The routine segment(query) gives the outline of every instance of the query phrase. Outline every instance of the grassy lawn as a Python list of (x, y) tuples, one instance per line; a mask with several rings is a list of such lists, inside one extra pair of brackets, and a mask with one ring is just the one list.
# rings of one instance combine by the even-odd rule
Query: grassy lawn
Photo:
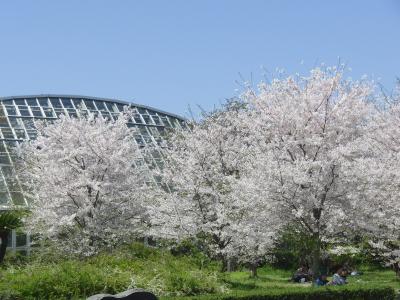
[[(115, 294), (132, 287), (137, 287), (152, 291), (162, 298), (174, 299), (178, 296), (191, 295), (227, 295), (255, 293), (260, 292), (264, 293), (288, 290), (311, 289), (310, 284), (302, 284), (290, 282), (292, 271), (264, 267), (259, 269), (257, 278), (250, 278), (250, 274), (246, 269), (229, 273), (220, 273), (221, 264), (210, 260), (200, 255), (174, 256), (168, 250), (147, 248), (140, 244), (135, 243), (110, 253), (106, 253), (85, 259), (69, 259), (45, 256), (45, 260), (36, 257), (30, 257), (25, 262), (17, 264), (10, 261), (0, 269), (0, 299), (22, 299), (26, 300), (43, 299), (59, 300), (67, 298), (72, 299), (85, 299), (92, 294), (103, 293)], [(358, 270), (364, 272), (361, 276), (348, 277), (348, 288), (359, 287), (392, 287), (400, 294), (400, 282), (393, 271), (384, 269), (373, 269), (365, 267)], [(341, 289), (344, 287), (334, 287), (334, 289)]]
[[(258, 277), (254, 279), (249, 277), (249, 273), (244, 271), (228, 273), (226, 275), (226, 281), (230, 286), (232, 291), (240, 291), (263, 290), (297, 288), (302, 287), (307, 288), (312, 287), (310, 283), (301, 284), (288, 281), (290, 280), (292, 274), (290, 271), (275, 269), (269, 267), (259, 268)], [(400, 294), (400, 280), (396, 277), (394, 272), (390, 270), (380, 269), (373, 269), (365, 267), (358, 270), (363, 272), (363, 274), (359, 276), (348, 276), (348, 286), (389, 286), (394, 288)]]

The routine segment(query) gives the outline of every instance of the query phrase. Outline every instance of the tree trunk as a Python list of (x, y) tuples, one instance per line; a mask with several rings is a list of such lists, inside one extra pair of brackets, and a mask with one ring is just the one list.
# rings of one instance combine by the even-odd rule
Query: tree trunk
[(321, 246), (321, 242), (319, 236), (320, 235), (315, 235), (315, 243), (313, 249), (314, 247), (312, 254), (312, 278), (313, 282), (321, 275), (320, 272), (320, 264)]
[(255, 264), (251, 264), (250, 267), (250, 277), (252, 278), (254, 278), (258, 277), (257, 272), (257, 265)]
[(2, 263), (4, 259), (5, 256), (8, 243), (8, 239), (9, 231), (1, 231), (0, 234), (1, 243), (0, 248), (0, 263)]
[(395, 272), (397, 277), (400, 278), (400, 263), (395, 263), (393, 266), (393, 268)]
[(233, 270), (233, 263), (231, 258), (223, 258), (222, 261), (223, 262), (222, 267), (222, 272), (232, 272)]

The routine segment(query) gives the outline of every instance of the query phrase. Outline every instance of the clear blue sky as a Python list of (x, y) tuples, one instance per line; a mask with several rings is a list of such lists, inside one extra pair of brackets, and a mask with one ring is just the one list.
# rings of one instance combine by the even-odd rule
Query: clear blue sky
[(396, 76), (400, 76), (400, 0), (287, 1), (283, 0), (269, 1), (198, 0), (120, 1), (81, 0), (47, 1), (13, 1), (0, 1), (0, 96), (45, 93), (77, 94), (124, 99), (185, 115), (189, 104), (193, 107), (199, 104), (207, 110), (234, 95), (242, 75), (244, 79), (260, 80), (264, 72), (261, 66), (272, 72), (278, 67), (286, 69), (288, 73), (303, 72), (322, 62), (335, 66), (339, 57), (353, 69), (350, 74), (354, 79), (366, 74), (381, 81), (388, 89), (392, 88)]

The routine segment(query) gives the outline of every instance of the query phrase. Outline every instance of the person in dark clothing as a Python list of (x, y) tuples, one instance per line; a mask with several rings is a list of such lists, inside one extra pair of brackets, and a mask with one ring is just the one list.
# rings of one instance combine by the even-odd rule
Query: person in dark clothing
[(323, 274), (324, 275), (321, 275), (316, 279), (315, 284), (317, 286), (325, 286), (329, 282), (327, 278), (327, 275)]
[(297, 283), (310, 281), (310, 274), (308, 268), (304, 265), (297, 269), (292, 278), (292, 281), (297, 282)]

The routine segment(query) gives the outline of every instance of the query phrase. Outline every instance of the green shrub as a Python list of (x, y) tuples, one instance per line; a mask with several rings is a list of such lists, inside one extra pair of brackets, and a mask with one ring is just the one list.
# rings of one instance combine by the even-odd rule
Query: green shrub
[(43, 257), (26, 265), (19, 265), (0, 271), (0, 300), (31, 299), (83, 299), (91, 295), (99, 293), (106, 293), (115, 294), (130, 288), (136, 287), (148, 289), (159, 295), (191, 295), (222, 292), (224, 288), (221, 278), (222, 274), (217, 272), (219, 265), (210, 263), (206, 268), (199, 269), (195, 260), (187, 256), (175, 257), (168, 251), (145, 247), (140, 244), (131, 244), (111, 253), (103, 253), (85, 260), (71, 259), (60, 259), (56, 262), (53, 256), (47, 263)]
[(295, 289), (280, 289), (265, 291), (243, 292), (233, 293), (225, 295), (208, 295), (188, 297), (164, 297), (160, 300), (221, 300), (378, 300), (376, 299), (385, 300), (395, 300), (395, 292), (393, 288), (387, 287), (354, 288), (344, 287), (308, 288), (302, 287)]

